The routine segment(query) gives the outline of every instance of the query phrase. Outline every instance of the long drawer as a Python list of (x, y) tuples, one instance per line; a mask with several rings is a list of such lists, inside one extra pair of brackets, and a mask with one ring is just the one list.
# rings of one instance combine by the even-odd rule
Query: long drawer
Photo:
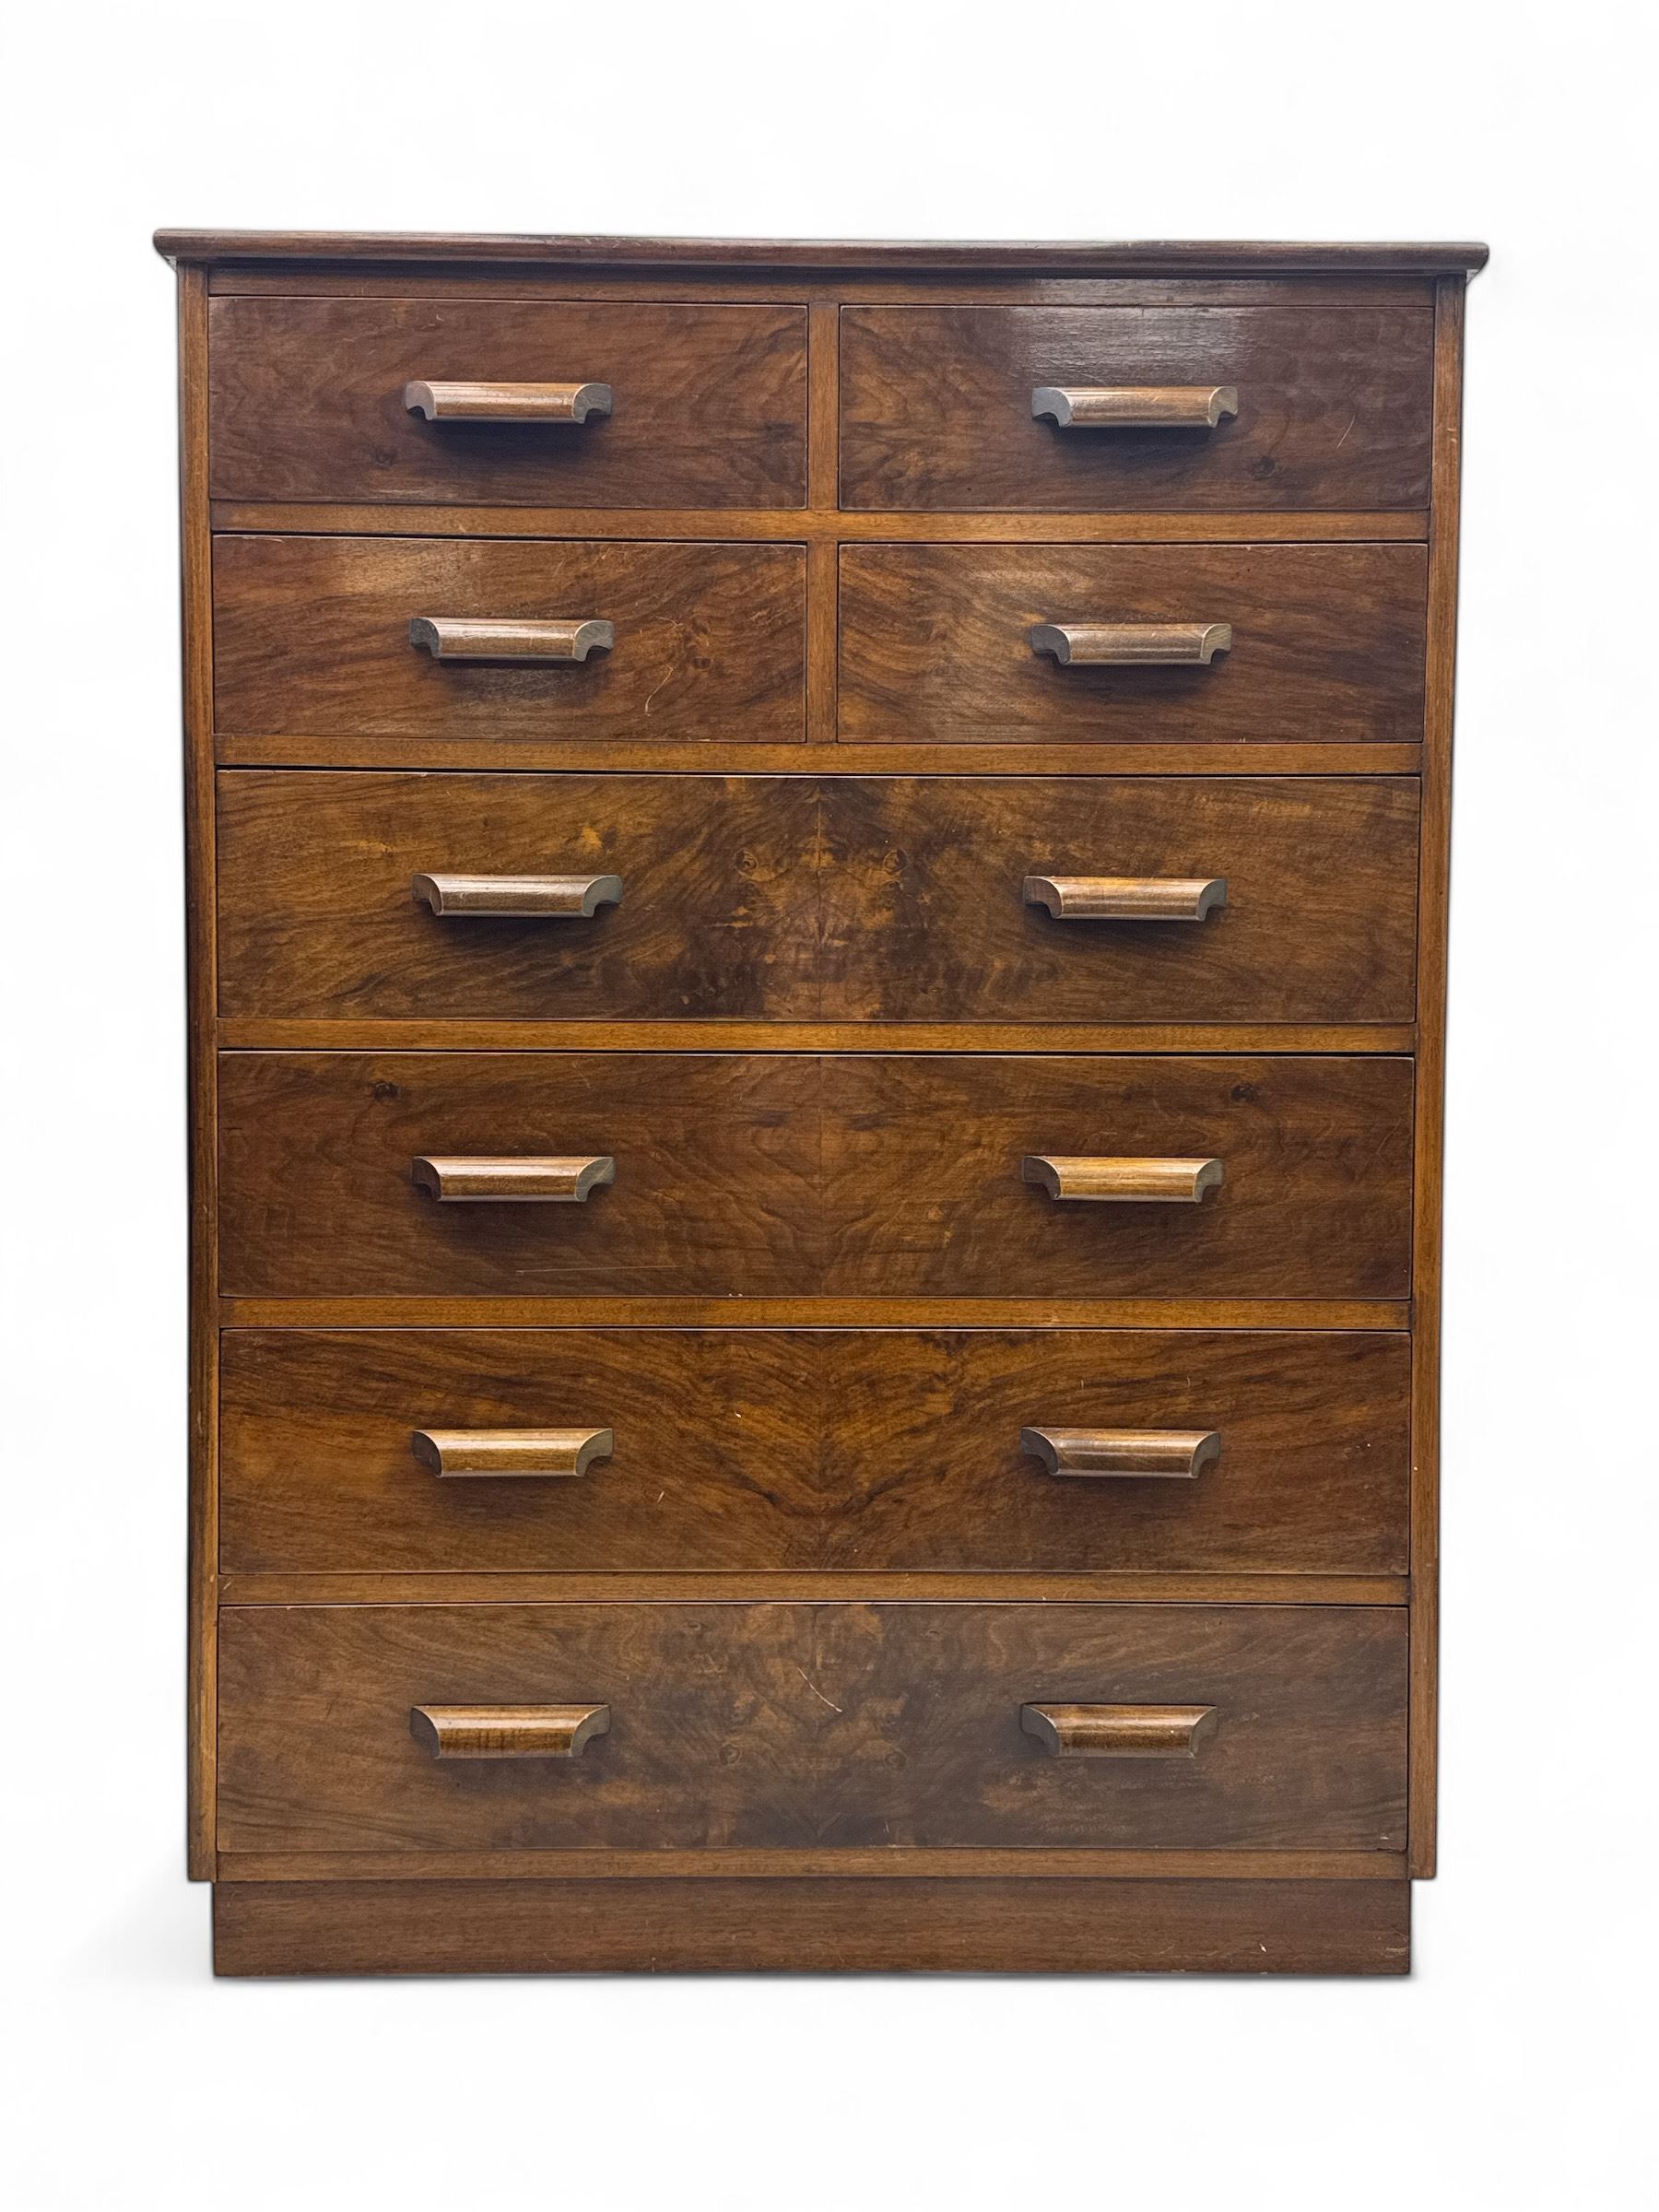
[[(1398, 1852), (1405, 1824), (1406, 1618), (1404, 1609), (1253, 1606), (617, 1603), (602, 1605), (226, 1608), (220, 1630), (218, 1841), (221, 1851), (905, 1846), (1306, 1848)], [(541, 1739), (571, 1744), (578, 1717), (602, 1708), (574, 1756), (436, 1756), (431, 1746), (489, 1751), (528, 1743), (522, 1708), (559, 1709)]]
[[(924, 1295), (1402, 1299), (1409, 1293), (1411, 1081), (1409, 1062), (1387, 1057), (845, 1055), (627, 1053), (229, 1053), (220, 1058), (220, 1286), (225, 1294)], [(452, 1202), (427, 1190), (416, 1161), (437, 1159), (614, 1159), (614, 1181), (577, 1203)], [(1095, 1202), (1052, 1194), (1037, 1159), (1218, 1160), (1223, 1177), (1187, 1175), (1188, 1202)], [(1166, 1194), (1182, 1185), (1180, 1172), (1150, 1179)]]
[[(800, 506), (805, 497), (806, 319), (804, 308), (757, 304), (218, 298), (211, 303), (209, 348), (211, 486), (214, 498), (234, 500), (460, 503), (626, 508)], [(549, 384), (607, 388), (597, 404), (584, 400), (580, 422), (500, 418)], [(429, 418), (407, 404), (412, 381), (482, 385), (485, 391), (449, 396), (460, 418)]]
[[(853, 509), (1150, 510), (1397, 509), (1426, 505), (1430, 485), (1432, 319), (1427, 308), (1119, 307), (1050, 305), (847, 306), (841, 314), (840, 473), (842, 505)], [(1033, 411), (1037, 393), (1114, 390), (1120, 417), (1183, 391), (1189, 405), (1218, 395), (1213, 423), (1203, 406), (1183, 426), (1086, 425), (1076, 409), (1067, 422)]]
[(226, 1331), (220, 1363), (220, 1564), (225, 1571), (1100, 1571), (1376, 1573), (1405, 1571), (1410, 1346), (1403, 1334), (898, 1331)]
[[(606, 1018), (1175, 1022), (1403, 1022), (1414, 1016), (1418, 792), (1415, 779), (807, 779), (232, 771), (218, 777), (219, 1008), (228, 1016), (561, 1019)], [(1105, 919), (1051, 911), (1099, 877), (1116, 879), (1127, 911)], [(431, 877), (477, 878), (471, 897), (488, 911), (450, 911)], [(1189, 919), (1161, 920), (1135, 911), (1135, 888), (1182, 901)], [(564, 912), (536, 912), (548, 877), (566, 884)], [(582, 913), (573, 889), (598, 886), (604, 902)]]
[[(803, 735), (805, 551), (796, 546), (621, 541), (525, 541), (223, 535), (214, 541), (214, 657), (216, 725), (222, 734), (301, 737), (697, 740), (798, 742)], [(499, 636), (500, 625), (609, 626), (608, 646), (592, 629), (576, 642), (582, 658), (551, 658), (534, 639)], [(411, 630), (418, 623), (490, 625), (497, 635), (438, 639), (441, 654)]]
[[(1427, 555), (1421, 545), (1295, 546), (860, 545), (841, 550), (839, 722), (841, 737), (863, 742), (1421, 743), (1423, 722)], [(1053, 649), (1055, 628), (1108, 633), (1070, 642), (1064, 662)], [(1210, 658), (1194, 660), (1200, 635)]]

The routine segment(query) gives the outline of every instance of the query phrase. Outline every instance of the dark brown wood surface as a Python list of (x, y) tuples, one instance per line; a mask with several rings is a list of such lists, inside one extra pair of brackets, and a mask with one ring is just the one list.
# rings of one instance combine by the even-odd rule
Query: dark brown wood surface
[[(1384, 1057), (979, 1056), (411, 1053), (227, 1053), (221, 1058), (220, 1287), (226, 1296), (541, 1294), (903, 1297), (996, 1295), (1015, 1287), (1046, 1298), (1398, 1298), (1409, 1293), (1410, 1063)], [(617, 1180), (581, 1206), (435, 1206), (409, 1180), (413, 1158), (429, 1155), (613, 1155)], [(1060, 1206), (1019, 1177), (1023, 1156), (1107, 1151), (1127, 1156), (1217, 1156), (1226, 1163), (1227, 1184), (1200, 1206)]]
[[(1296, 547), (855, 546), (841, 551), (839, 734), (852, 742), (1010, 741), (1419, 743), (1422, 730), (1426, 563), (1422, 547), (1400, 545)], [(1230, 622), (1233, 645), (1206, 667), (1064, 667), (1029, 643), (1033, 625), (1072, 621), (1167, 621)]]
[[(1112, 1571), (1394, 1574), (1404, 1571), (1409, 1356), (1404, 1335), (1160, 1332), (486, 1331), (227, 1332), (222, 1340), (221, 1566), (226, 1572), (458, 1571)], [(1020, 1445), (1023, 1427), (1217, 1430), (1221, 1455), (1194, 1480), (1055, 1478)], [(412, 1430), (610, 1429), (614, 1448), (580, 1479), (439, 1480), (413, 1456)]]
[[(220, 1842), (225, 1851), (698, 1846), (1134, 1846), (1402, 1850), (1405, 1818), (1406, 1616), (1399, 1608), (796, 1605), (664, 1606), (228, 1607), (221, 1618)], [(410, 1739), (409, 1709), (427, 1704), (608, 1703), (610, 1733), (557, 1774), (519, 1762), (443, 1765)], [(1206, 1703), (1218, 1709), (1216, 1734), (1192, 1760), (1052, 1760), (1020, 1728), (1020, 1704), (1041, 1702)]]
[(1403, 1880), (1100, 1879), (731, 1879), (710, 1880), (220, 1882), (214, 1896), (215, 1968), (221, 1976), (598, 1971), (1189, 1972), (1402, 1974), (1409, 1971), (1410, 1885)]
[[(211, 306), (212, 492), (218, 499), (464, 502), (655, 508), (800, 506), (806, 494), (806, 308), (749, 305), (218, 299)], [(598, 382), (613, 387), (612, 410), (577, 426), (432, 424), (406, 407), (404, 386), (409, 379), (483, 380), (491, 382)]]
[[(944, 1020), (1363, 1023), (1412, 1018), (1418, 788), (1412, 780), (832, 780), (235, 772), (218, 779), (220, 1007), (224, 1015), (304, 1018)], [(1225, 877), (1228, 904), (1198, 924), (1058, 921), (1021, 895), (1030, 872)], [(414, 900), (412, 877), (437, 870), (491, 876), (618, 874), (624, 897), (586, 919), (438, 918)]]
[[(1422, 506), (1429, 493), (1432, 318), (1428, 309), (1011, 307), (956, 304), (937, 307), (843, 307), (841, 321), (841, 500), (852, 509), (1145, 510), (1258, 506), (1387, 510)], [(1220, 385), (1236, 388), (1238, 412), (1211, 429), (1084, 429), (1032, 418), (1034, 387)]]
[[(219, 535), (214, 556), (216, 714), (218, 729), (229, 733), (545, 740), (555, 737), (792, 742), (802, 737), (805, 554), (795, 547), (603, 541), (574, 543)], [(525, 619), (597, 618), (614, 624), (615, 647), (572, 665), (444, 664), (410, 644), (409, 621), (422, 616)]]

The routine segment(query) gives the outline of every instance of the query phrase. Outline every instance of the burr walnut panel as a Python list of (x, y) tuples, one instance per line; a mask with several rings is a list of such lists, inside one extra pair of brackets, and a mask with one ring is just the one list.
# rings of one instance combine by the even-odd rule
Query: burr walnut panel
[[(805, 553), (796, 546), (253, 535), (218, 537), (214, 563), (216, 724), (224, 733), (293, 736), (528, 739), (797, 742), (803, 735)], [(440, 659), (410, 639), (411, 622), (438, 617), (505, 622), (606, 620), (615, 642), (579, 660)]]
[[(212, 494), (229, 500), (406, 502), (641, 508), (800, 506), (806, 494), (806, 314), (801, 306), (407, 299), (218, 298), (210, 308)], [(570, 422), (504, 420), (431, 421), (407, 405), (406, 384), (454, 379), (497, 385), (609, 384), (609, 405)]]
[[(841, 549), (839, 724), (841, 738), (862, 742), (1418, 743), (1422, 739), (1427, 557), (1416, 545), (1353, 546), (858, 545)], [(1032, 630), (1055, 624), (1169, 625), (1229, 625), (1231, 643), (1205, 664), (1067, 665), (1032, 646)]]
[[(1426, 308), (1048, 305), (852, 306), (841, 312), (841, 501), (850, 509), (1104, 511), (1421, 508), (1429, 496), (1432, 319)], [(1033, 393), (1051, 387), (1225, 387), (1233, 408), (1215, 422), (1200, 408), (1195, 428), (1088, 427), (1033, 418)]]
[[(220, 1283), (226, 1295), (973, 1296), (1386, 1300), (1409, 1294), (1410, 1064), (1391, 1058), (1104, 1056), (459, 1053), (228, 1053), (220, 1059)], [(436, 1205), (411, 1178), (416, 1159), (592, 1154), (615, 1158), (615, 1181), (578, 1206)], [(1030, 1154), (1218, 1157), (1226, 1182), (1197, 1205), (1059, 1205), (1021, 1176)]]
[[(221, 1847), (228, 1851), (555, 1851), (576, 1848), (1106, 1847), (1399, 1851), (1404, 1835), (1406, 1615), (1393, 1608), (946, 1604), (551, 1604), (536, 1606), (227, 1608), (220, 1636)], [(609, 1731), (554, 1772), (534, 1760), (437, 1760), (410, 1735), (411, 1709), (429, 1704), (609, 1706)], [(1214, 1732), (1192, 1759), (1053, 1759), (1020, 1726), (1020, 1706), (1032, 1701), (1213, 1707)]]
[[(906, 1331), (228, 1331), (223, 1347), (220, 1563), (227, 1571), (1099, 1571), (1385, 1574), (1405, 1569), (1409, 1347), (1403, 1334)], [(1221, 1446), (1191, 1479), (1054, 1477), (1021, 1438), (1033, 1423), (1064, 1430), (1216, 1431)], [(428, 1426), (451, 1432), (563, 1431), (611, 1440), (579, 1478), (439, 1479), (411, 1440)]]

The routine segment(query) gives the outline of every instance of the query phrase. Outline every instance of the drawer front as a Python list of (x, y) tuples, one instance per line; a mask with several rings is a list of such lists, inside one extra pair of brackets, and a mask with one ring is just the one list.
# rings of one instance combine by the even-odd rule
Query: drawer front
[[(853, 780), (827, 787), (824, 944), (837, 1018), (1044, 1022), (1405, 1022), (1414, 1018), (1418, 792), (1415, 779), (1007, 778)], [(1052, 912), (1030, 878), (1112, 878), (1159, 887), (1223, 882), (1226, 899), (1198, 920), (1082, 919)]]
[[(222, 734), (339, 737), (639, 739), (799, 742), (803, 733), (805, 555), (800, 547), (687, 543), (501, 541), (220, 535), (214, 543), (216, 720)], [(412, 620), (610, 624), (615, 642), (575, 661), (440, 658), (410, 639)]]
[[(811, 780), (508, 774), (408, 774), (228, 771), (218, 777), (219, 989), (224, 1014), (281, 1017), (573, 1019), (812, 1017), (818, 1010), (816, 850), (819, 811)], [(495, 903), (530, 902), (549, 878), (577, 887), (618, 877), (590, 914), (453, 912), (443, 883), (417, 900), (417, 877), (496, 877)]]
[[(1381, 1608), (843, 1604), (611, 1605), (228, 1608), (220, 1618), (218, 1844), (225, 1851), (893, 1847), (1403, 1848), (1406, 1612)], [(610, 1727), (570, 1759), (437, 1758), (410, 1733), (415, 1707), (606, 1706)], [(1194, 1709), (1214, 1714), (1191, 1757), (1054, 1757), (1020, 1723), (1030, 1704)]]
[[(842, 738), (863, 742), (1422, 742), (1427, 554), (1417, 545), (1213, 547), (950, 546), (853, 546), (841, 551), (839, 725)], [(1205, 665), (1066, 665), (1031, 644), (1032, 629), (1054, 625), (1230, 627), (1231, 643)]]
[[(229, 1053), (220, 1060), (220, 1283), (225, 1295), (429, 1294), (973, 1296), (1391, 1299), (1409, 1294), (1411, 1064), (1383, 1057), (977, 1056)], [(613, 1156), (617, 1178), (581, 1204), (444, 1203), (416, 1187), (412, 1161), (435, 1156)], [(1029, 1155), (1221, 1159), (1226, 1182), (1197, 1203), (1074, 1203), (1021, 1178)]]
[[(1414, 1011), (1418, 786), (1413, 779), (755, 779), (227, 771), (218, 779), (220, 1010), (229, 1016), (549, 1019), (738, 1018), (1053, 1022), (1410, 1021)], [(1198, 922), (1058, 917), (1025, 888), (1030, 877), (1225, 882), (1227, 900)], [(622, 896), (587, 914), (435, 913), (411, 888), (418, 878), (442, 874), (500, 879), (496, 901), (530, 899), (523, 881), (619, 879)]]
[[(805, 501), (806, 347), (804, 309), (760, 305), (220, 298), (210, 303), (210, 490), (229, 500), (529, 504), (554, 507), (789, 507)], [(500, 385), (607, 384), (611, 406), (576, 422), (429, 419), (406, 404), (406, 385), (416, 380)]]
[[(1432, 317), (1429, 309), (958, 307), (849, 307), (841, 315), (841, 496), (845, 508), (1032, 511), (1416, 509), (1427, 505), (1430, 492)], [(1227, 389), (1236, 409), (1210, 428), (1085, 427), (1033, 418), (1033, 393), (1041, 388)]]
[[(1405, 1571), (1409, 1347), (1404, 1335), (1380, 1333), (496, 1331), (226, 1332), (221, 1339), (219, 1560), (225, 1571), (1070, 1571), (1392, 1573)], [(413, 1436), (562, 1432), (534, 1475), (438, 1474)], [(1220, 1440), (1193, 1475), (1153, 1473), (1170, 1460), (1144, 1442), (1122, 1473), (1086, 1472), (1087, 1445), (1070, 1444), (1065, 1472), (1053, 1472), (1025, 1431), (1094, 1437), (1097, 1456), (1127, 1433)], [(608, 1430), (611, 1450), (572, 1477), (570, 1437)]]

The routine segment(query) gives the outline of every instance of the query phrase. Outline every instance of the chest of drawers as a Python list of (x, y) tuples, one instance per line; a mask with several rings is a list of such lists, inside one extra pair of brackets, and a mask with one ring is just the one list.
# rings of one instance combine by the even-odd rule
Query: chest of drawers
[(164, 233), (180, 280), (193, 1224), (189, 1865), (215, 1886), (215, 1961), (227, 1973), (647, 1969), (1406, 1971), (1411, 1881), (1434, 1870), (1440, 1172), (1463, 303), (1479, 246), (887, 246)]

